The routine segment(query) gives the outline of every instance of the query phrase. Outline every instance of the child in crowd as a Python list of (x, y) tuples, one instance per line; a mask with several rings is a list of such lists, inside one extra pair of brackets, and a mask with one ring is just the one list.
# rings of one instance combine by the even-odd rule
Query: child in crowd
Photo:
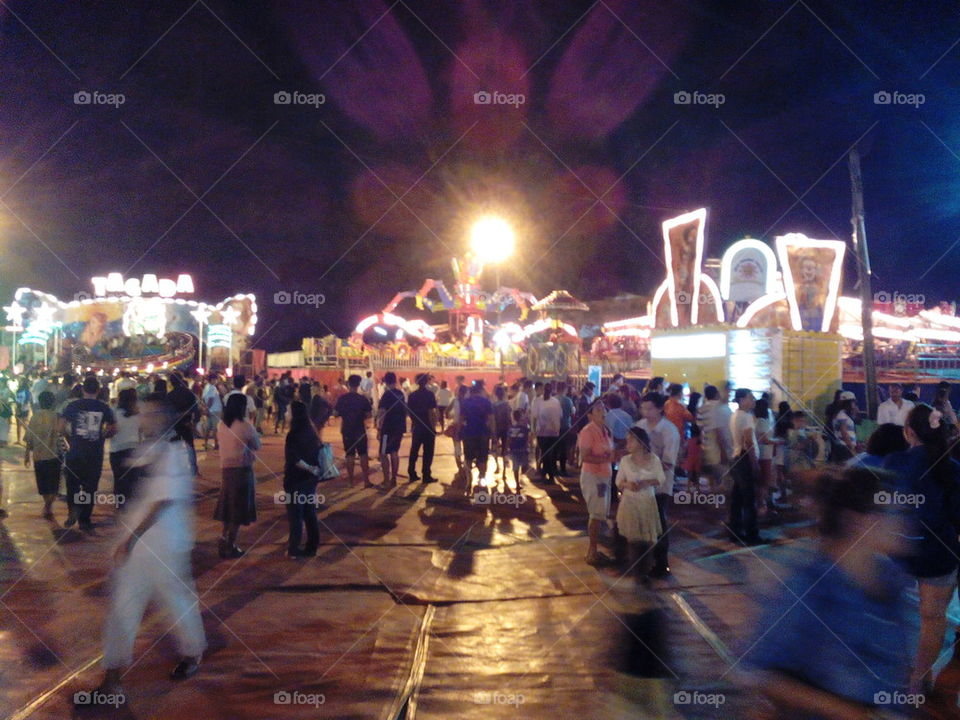
[(526, 412), (522, 409), (515, 409), (513, 413), (513, 423), (508, 430), (508, 437), (510, 457), (513, 468), (515, 483), (515, 490), (518, 494), (521, 489), (521, 474), (526, 472), (529, 460), (529, 444), (530, 428), (526, 418)]

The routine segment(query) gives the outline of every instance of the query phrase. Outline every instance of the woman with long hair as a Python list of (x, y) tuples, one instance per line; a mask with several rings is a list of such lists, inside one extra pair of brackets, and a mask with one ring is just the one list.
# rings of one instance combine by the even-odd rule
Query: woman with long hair
[(228, 396), (222, 419), (217, 429), (222, 475), (222, 484), (214, 518), (223, 522), (223, 532), (218, 547), (220, 558), (240, 558), (245, 553), (235, 544), (240, 525), (249, 525), (256, 521), (255, 484), (253, 466), (256, 459), (256, 452), (261, 446), (259, 436), (254, 427), (247, 419), (247, 397), (240, 392)]
[(911, 679), (911, 691), (926, 692), (933, 686), (932, 669), (941, 651), (947, 627), (946, 612), (956, 586), (960, 552), (960, 463), (950, 458), (950, 445), (947, 425), (941, 412), (924, 403), (919, 403), (909, 412), (903, 432), (909, 447), (906, 451), (888, 455), (883, 465), (898, 475), (900, 494), (891, 499), (903, 499), (912, 527), (908, 534), (914, 542), (906, 562), (907, 569), (918, 582), (920, 602), (920, 636), (916, 660)]
[[(294, 401), (290, 407), (291, 416), (290, 429), (285, 440), (285, 458), (283, 487), (289, 525), (288, 556), (292, 558), (315, 556), (319, 542), (319, 531), (316, 513), (317, 504), (316, 487), (322, 471), (318, 464), (320, 445), (316, 429), (305, 405), (299, 401)], [(304, 549), (299, 548), (304, 525), (306, 529), (306, 543)]]
[(110, 464), (113, 476), (113, 485), (117, 509), (122, 510), (126, 502), (133, 497), (142, 471), (141, 467), (133, 465), (130, 462), (140, 442), (141, 437), (140, 426), (141, 416), (139, 412), (137, 392), (133, 387), (119, 391), (116, 418), (117, 432), (110, 440)]
[(588, 525), (588, 547), (586, 563), (593, 566), (610, 563), (610, 559), (597, 551), (601, 526), (606, 523), (610, 505), (612, 466), (614, 451), (612, 435), (605, 423), (606, 410), (603, 401), (599, 399), (594, 401), (587, 412), (588, 422), (578, 436), (578, 447), (581, 460), (581, 470), (580, 487), (589, 516)]

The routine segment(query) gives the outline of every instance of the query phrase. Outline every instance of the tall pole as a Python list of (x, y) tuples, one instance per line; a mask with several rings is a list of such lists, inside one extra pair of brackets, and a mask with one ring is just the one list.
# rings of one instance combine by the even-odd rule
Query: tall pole
[(872, 316), (873, 302), (872, 279), (865, 227), (862, 177), (858, 147), (854, 146), (849, 155), (849, 166), (852, 189), (852, 238), (859, 262), (858, 267), (859, 285), (861, 304), (861, 320), (863, 335), (863, 355), (866, 401), (866, 411), (869, 418), (875, 419), (877, 411), (877, 389)]

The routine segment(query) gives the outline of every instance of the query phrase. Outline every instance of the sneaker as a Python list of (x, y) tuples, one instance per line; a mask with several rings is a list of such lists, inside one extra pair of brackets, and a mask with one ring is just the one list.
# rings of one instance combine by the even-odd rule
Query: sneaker
[(68, 528), (71, 527), (77, 523), (77, 514), (73, 509), (69, 509), (68, 516), (64, 523), (64, 527)]

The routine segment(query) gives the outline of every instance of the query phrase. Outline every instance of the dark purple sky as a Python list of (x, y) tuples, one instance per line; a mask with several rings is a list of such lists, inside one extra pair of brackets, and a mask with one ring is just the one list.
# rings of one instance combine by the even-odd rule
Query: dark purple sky
[[(195, 274), (200, 298), (215, 301), (236, 291), (254, 291), (262, 300), (257, 345), (271, 350), (297, 347), (300, 336), (348, 332), (359, 318), (380, 309), (397, 291), (417, 288), (427, 276), (451, 281), (448, 257), (464, 248), (465, 225), (482, 208), (495, 208), (514, 218), (520, 232), (520, 252), (503, 270), (503, 283), (541, 294), (562, 286), (587, 299), (623, 292), (650, 293), (663, 278), (659, 222), (673, 214), (707, 205), (709, 255), (747, 234), (766, 239), (791, 230), (822, 238), (849, 236), (849, 182), (844, 154), (860, 138), (865, 176), (867, 219), (877, 290), (955, 298), (960, 252), (960, 107), (960, 10), (953, 3), (851, 2), (535, 2), (531, 0), (280, 2), (44, 2), (10, 0), (2, 17), (0, 131), (0, 294), (5, 304), (20, 284), (50, 291), (65, 299), (89, 288), (89, 276), (109, 271)], [(273, 293), (282, 290), (325, 294), (327, 303), (319, 309), (273, 305)], [(522, 107), (476, 105), (477, 90), (524, 94)], [(276, 105), (274, 92), (324, 93), (323, 105)], [(75, 92), (123, 93), (122, 106), (74, 104)], [(723, 94), (721, 106), (675, 104), (675, 92)], [(883, 91), (924, 95), (923, 105), (876, 104), (874, 94)]]

